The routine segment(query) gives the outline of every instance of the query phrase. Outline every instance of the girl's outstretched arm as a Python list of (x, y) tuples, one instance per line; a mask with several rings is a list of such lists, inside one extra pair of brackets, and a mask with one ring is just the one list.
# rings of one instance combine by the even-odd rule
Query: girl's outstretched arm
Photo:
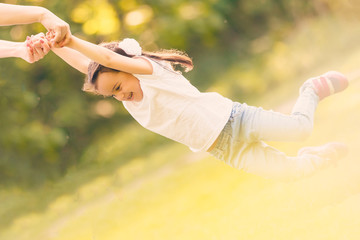
[[(79, 52), (70, 48), (67, 47), (57, 48), (54, 47), (50, 49), (58, 56), (71, 66), (81, 72), (85, 74), (87, 74), (88, 66), (91, 60)], [(27, 41), (31, 43), (33, 42), (37, 42), (41, 41), (41, 48), (46, 48), (50, 45), (48, 45), (49, 41), (53, 38), (53, 33), (47, 32), (46, 36), (42, 33), (29, 37)]]
[(11, 25), (24, 24), (28, 24), (32, 23), (39, 22), (49, 31), (55, 32), (55, 36), (52, 44), (56, 46), (62, 46), (66, 45), (69, 41), (71, 36), (70, 28), (68, 24), (59, 18), (51, 12), (43, 7), (33, 6), (28, 6), (16, 5), (0, 3), (0, 26)]
[(61, 48), (52, 48), (52, 51), (58, 56), (71, 66), (81, 72), (85, 74), (89, 73), (88, 72), (88, 66), (91, 60), (90, 59), (79, 52), (73, 49), (67, 47), (63, 47)]
[(131, 58), (123, 56), (112, 51), (106, 48), (80, 39), (72, 35), (70, 42), (67, 46), (73, 49), (78, 51), (86, 56), (90, 59), (106, 67), (114, 69), (133, 74), (152, 74), (153, 71), (151, 63), (146, 60), (142, 58)]

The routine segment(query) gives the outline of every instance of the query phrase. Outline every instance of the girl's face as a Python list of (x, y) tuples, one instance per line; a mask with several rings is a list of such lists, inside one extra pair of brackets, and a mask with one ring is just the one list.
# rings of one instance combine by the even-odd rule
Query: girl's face
[(97, 82), (97, 92), (102, 95), (107, 96), (111, 96), (120, 101), (135, 101), (137, 102), (143, 100), (143, 93), (138, 79), (131, 74), (123, 72), (103, 72), (98, 75)]

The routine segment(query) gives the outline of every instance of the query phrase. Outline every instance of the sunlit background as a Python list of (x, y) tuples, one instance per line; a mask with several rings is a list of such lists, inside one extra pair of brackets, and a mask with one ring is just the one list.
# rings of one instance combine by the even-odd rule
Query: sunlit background
[[(146, 50), (174, 48), (186, 51), (193, 59), (196, 68), (185, 76), (202, 91), (216, 91), (236, 101), (289, 113), (303, 81), (329, 70), (337, 70), (349, 75), (352, 81), (348, 89), (321, 102), (316, 115), (314, 132), (306, 142), (270, 144), (293, 156), (299, 148), (309, 145), (318, 145), (331, 141), (343, 141), (349, 145), (349, 155), (334, 166), (306, 178), (291, 182), (279, 182), (252, 175), (233, 169), (204, 153), (193, 153), (185, 147), (143, 129), (127, 113), (121, 104), (115, 100), (90, 95), (81, 91), (84, 76), (52, 54), (35, 64), (29, 64), (20, 59), (0, 59), (0, 240), (51, 240), (186, 239), (225, 240), (254, 239), (319, 240), (360, 239), (360, 147), (360, 43), (360, 2), (356, 0), (324, 0), (302, 1), (278, 0), (46, 0), (20, 1), (8, 0), (4, 3), (44, 6), (68, 22), (74, 35), (95, 43), (117, 40), (128, 37), (136, 38)], [(40, 23), (21, 26), (1, 27), (0, 40), (24, 41), (27, 35), (46, 31)]]

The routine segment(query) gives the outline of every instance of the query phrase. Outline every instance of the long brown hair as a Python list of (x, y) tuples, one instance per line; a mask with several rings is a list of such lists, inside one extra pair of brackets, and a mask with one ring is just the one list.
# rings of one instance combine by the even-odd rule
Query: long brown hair
[[(170, 50), (162, 50), (155, 52), (149, 52), (143, 51), (141, 56), (147, 57), (156, 61), (165, 61), (170, 63), (174, 68), (177, 64), (183, 67), (185, 72), (191, 71), (193, 68), (193, 64), (191, 58), (187, 56), (187, 54), (178, 50), (172, 49)], [(113, 72), (111, 71), (119, 72), (119, 70), (109, 68), (102, 65), (96, 62), (91, 61), (88, 67), (88, 74), (85, 81), (83, 88), (84, 91), (96, 92), (96, 82), (99, 74), (105, 72)], [(135, 57), (126, 53), (123, 49), (118, 47), (118, 42), (111, 42), (109, 43), (103, 43), (99, 44), (99, 45), (107, 48), (121, 55), (128, 57)]]

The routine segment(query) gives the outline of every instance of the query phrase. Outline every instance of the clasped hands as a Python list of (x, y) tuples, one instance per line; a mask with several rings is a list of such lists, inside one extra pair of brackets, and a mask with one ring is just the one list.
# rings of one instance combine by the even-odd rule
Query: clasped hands
[(65, 46), (70, 40), (71, 36), (67, 35), (63, 37), (64, 38), (57, 41), (54, 40), (58, 37), (54, 31), (50, 30), (45, 34), (41, 32), (41, 33), (34, 35), (29, 36), (27, 37), (23, 47), (25, 47), (23, 59), (31, 64), (40, 60), (46, 55), (47, 55), (51, 48), (59, 48)]

